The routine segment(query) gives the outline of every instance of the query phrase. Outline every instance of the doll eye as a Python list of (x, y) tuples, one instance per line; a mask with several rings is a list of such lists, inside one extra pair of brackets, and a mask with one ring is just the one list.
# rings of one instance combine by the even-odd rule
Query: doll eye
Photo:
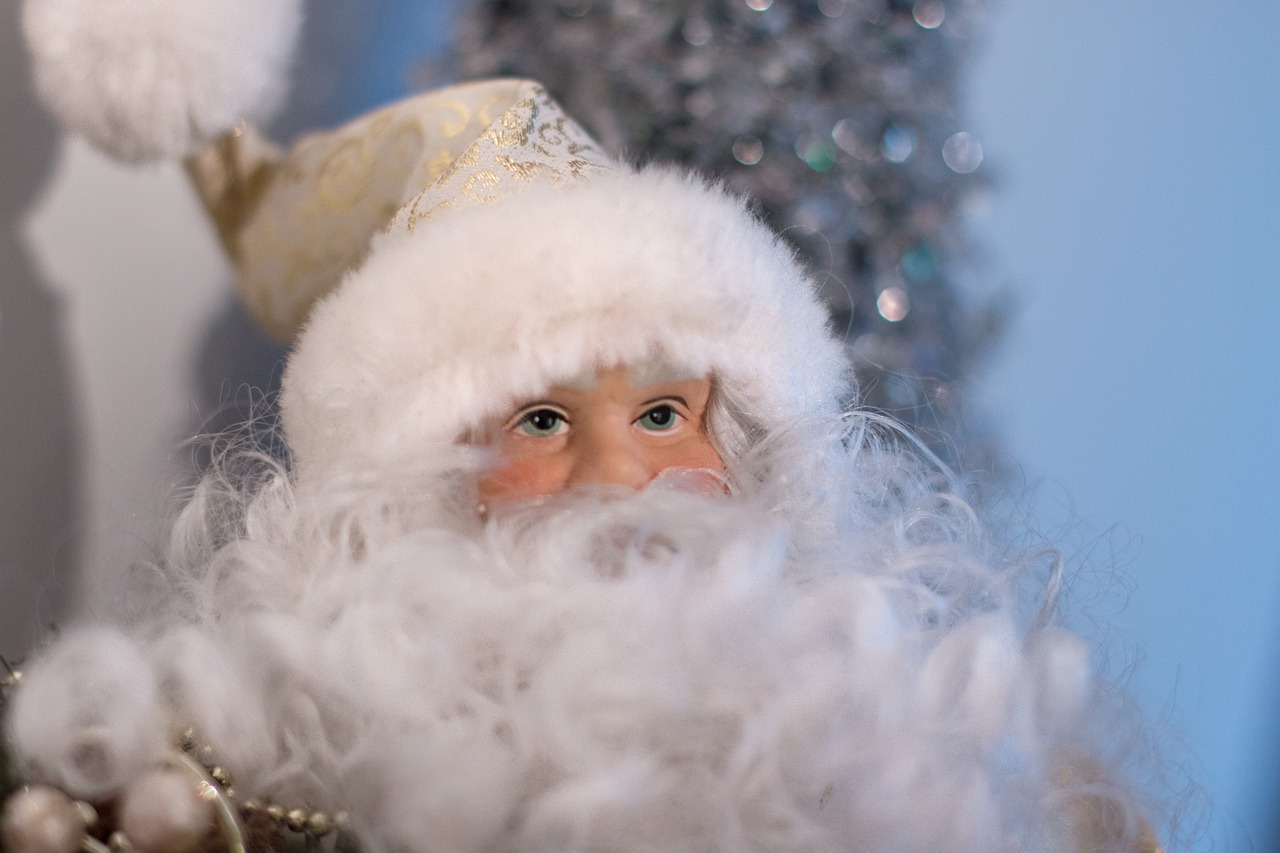
[(640, 416), (636, 422), (641, 428), (649, 431), (660, 432), (671, 430), (678, 424), (680, 416), (673, 406), (665, 402), (651, 407)]
[(568, 421), (564, 414), (556, 409), (545, 407), (538, 407), (519, 415), (514, 427), (519, 430), (522, 434), (533, 437), (547, 437), (562, 434), (568, 427)]

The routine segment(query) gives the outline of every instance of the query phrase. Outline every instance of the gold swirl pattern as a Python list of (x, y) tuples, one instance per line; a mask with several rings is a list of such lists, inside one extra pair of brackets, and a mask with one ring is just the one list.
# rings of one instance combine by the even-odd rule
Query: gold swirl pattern
[(611, 168), (611, 162), (591, 137), (567, 115), (540, 85), (525, 81), (521, 97), (480, 133), (474, 144), (454, 160), (440, 176), (400, 209), (388, 227), (411, 232), (422, 222), (442, 211), (455, 207), (460, 198), (475, 203), (486, 203), (503, 197), (534, 178), (556, 181), (580, 178), (594, 171)]
[(364, 141), (358, 138), (348, 139), (326, 158), (320, 169), (316, 188), (319, 199), (325, 209), (337, 213), (342, 213), (354, 207), (360, 198), (367, 193), (373, 179), (374, 163), (365, 148)]
[(363, 259), (372, 237), (383, 229), (408, 231), (442, 211), (462, 205), (490, 203), (533, 181), (575, 179), (610, 166), (610, 160), (588, 134), (568, 117), (540, 85), (528, 80), (498, 80), (458, 85), (412, 97), (365, 115), (337, 129), (306, 135), (285, 152), (244, 126), (188, 159), (187, 168), (236, 269), (241, 296), (262, 328), (281, 340), (289, 340), (304, 321), (315, 301), (337, 285), (344, 273)]

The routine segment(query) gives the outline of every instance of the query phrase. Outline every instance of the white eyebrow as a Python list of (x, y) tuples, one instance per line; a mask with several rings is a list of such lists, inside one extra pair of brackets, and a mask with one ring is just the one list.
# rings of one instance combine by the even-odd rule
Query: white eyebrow
[[(703, 378), (694, 371), (678, 366), (663, 355), (654, 355), (632, 364), (628, 364), (628, 385), (633, 388), (640, 388), (650, 385), (670, 383)], [(596, 387), (600, 370), (608, 369), (609, 365), (585, 367), (573, 376), (551, 383), (555, 386), (580, 391), (588, 391)]]
[(566, 388), (579, 391), (588, 391), (596, 387), (598, 383), (598, 370), (594, 367), (586, 367), (574, 375), (552, 383), (553, 386)]
[(678, 366), (662, 355), (657, 355), (646, 359), (640, 363), (630, 366), (629, 377), (629, 385), (634, 388), (650, 385), (685, 381), (703, 377), (693, 375), (694, 371)]

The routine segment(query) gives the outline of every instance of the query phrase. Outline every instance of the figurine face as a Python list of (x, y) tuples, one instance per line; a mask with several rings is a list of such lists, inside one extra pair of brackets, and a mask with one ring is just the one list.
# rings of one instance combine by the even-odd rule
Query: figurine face
[(492, 423), (486, 434), (498, 451), (498, 460), (479, 480), (478, 489), (481, 503), (526, 500), (549, 496), (578, 486), (608, 485), (639, 489), (667, 470), (705, 471), (708, 491), (722, 491), (724, 464), (707, 433), (704, 420), (712, 388), (709, 378), (681, 379), (651, 375), (652, 371), (621, 366), (597, 371), (580, 382), (554, 386), (545, 395), (520, 403), (504, 421)]

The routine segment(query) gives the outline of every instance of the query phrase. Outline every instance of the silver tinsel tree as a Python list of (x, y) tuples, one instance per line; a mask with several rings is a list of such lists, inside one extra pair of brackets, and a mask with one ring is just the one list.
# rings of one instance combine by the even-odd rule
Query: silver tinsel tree
[(837, 324), (846, 331), (859, 371), (863, 403), (883, 409), (911, 425), (946, 459), (963, 466), (991, 464), (990, 438), (962, 413), (961, 393), (966, 376), (999, 327), (1000, 312), (965, 293), (973, 262), (960, 220), (961, 207), (982, 182), (980, 144), (962, 125), (959, 106), (963, 65), (981, 0), (468, 0), (460, 23), (454, 71), (468, 77), (511, 75), (536, 77), (611, 150), (639, 160), (675, 161), (696, 167), (757, 198), (764, 216), (800, 250), (821, 278)]

